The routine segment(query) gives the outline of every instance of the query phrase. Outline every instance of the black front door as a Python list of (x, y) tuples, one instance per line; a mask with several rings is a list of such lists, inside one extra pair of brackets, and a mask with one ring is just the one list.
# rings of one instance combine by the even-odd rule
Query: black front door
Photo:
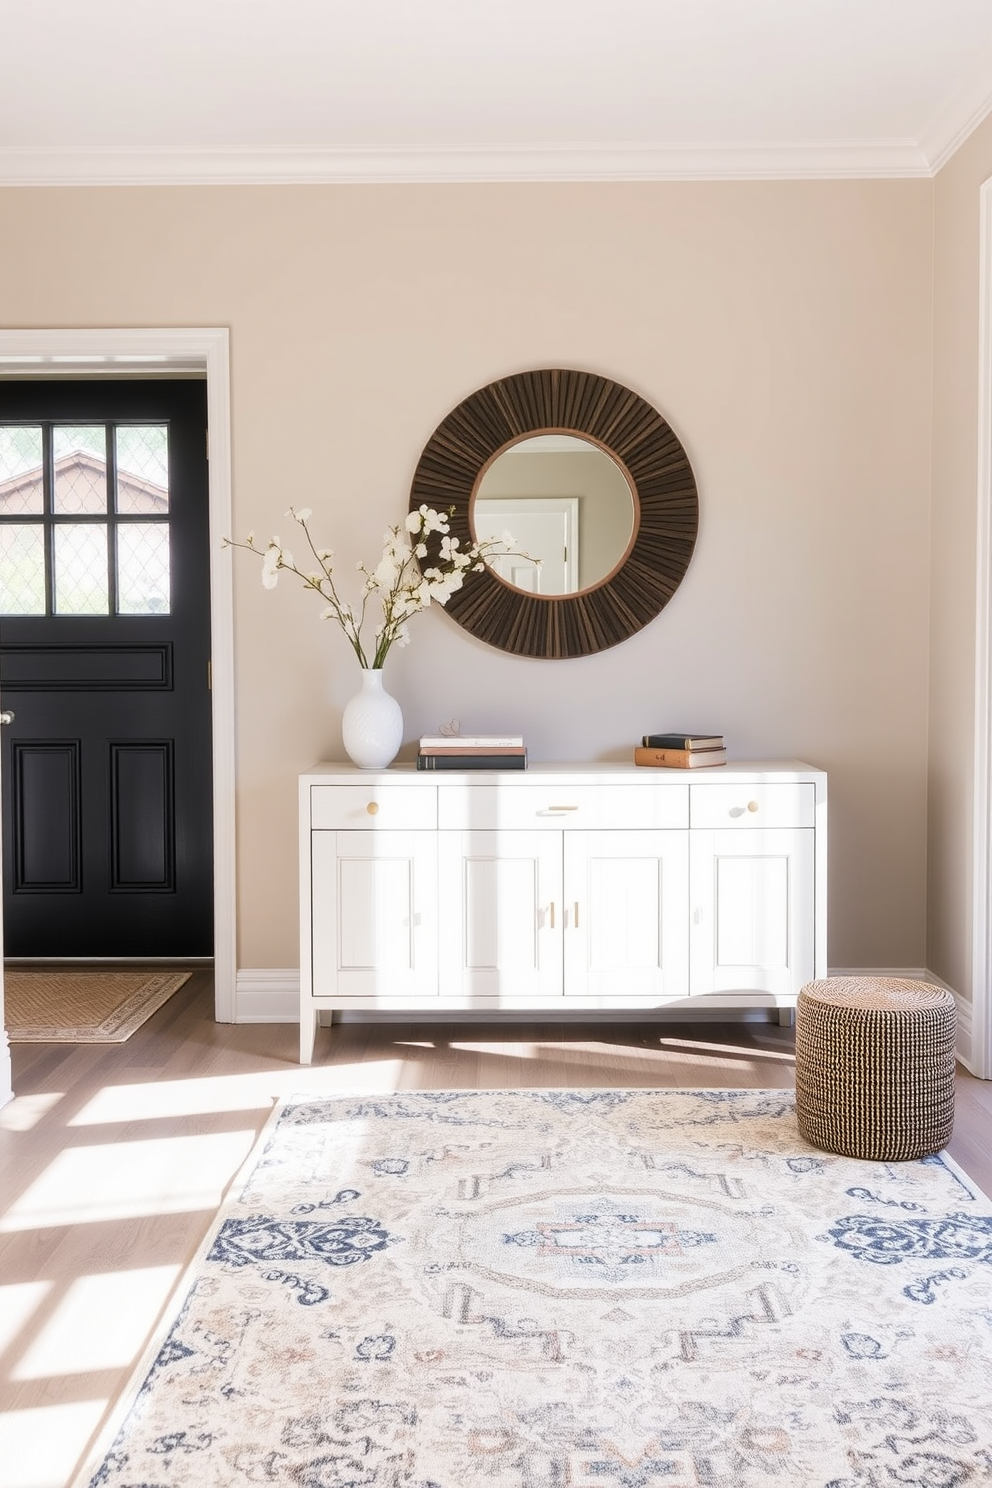
[(9, 957), (207, 957), (213, 951), (209, 569), (205, 383), (193, 381), (48, 381), (0, 383), (0, 696), (15, 718), (2, 732), (4, 907), (4, 950)]

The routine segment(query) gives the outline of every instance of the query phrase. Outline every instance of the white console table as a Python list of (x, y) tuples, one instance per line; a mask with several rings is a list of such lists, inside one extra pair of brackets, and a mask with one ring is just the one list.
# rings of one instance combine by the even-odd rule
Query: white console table
[(689, 771), (618, 765), (536, 765), (524, 771), (419, 772), (411, 765), (370, 772), (340, 763), (321, 763), (300, 776), (301, 1063), (310, 1063), (321, 1010), (553, 1012), (678, 1009), (688, 1018), (701, 1009), (772, 1008), (788, 1019), (803, 983), (826, 975), (826, 773), (799, 762), (756, 762)]

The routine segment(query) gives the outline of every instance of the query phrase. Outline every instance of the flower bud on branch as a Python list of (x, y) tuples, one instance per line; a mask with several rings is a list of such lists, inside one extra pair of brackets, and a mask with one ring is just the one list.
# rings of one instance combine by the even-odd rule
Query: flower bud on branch
[[(409, 644), (408, 619), (434, 602), (443, 605), (462, 586), (466, 574), (483, 570), (486, 558), (510, 553), (527, 560), (530, 556), (516, 551), (510, 533), (461, 547), (459, 539), (450, 535), (450, 512), (444, 514), (424, 505), (408, 514), (403, 524), (386, 529), (382, 554), (373, 569), (360, 562), (355, 567), (365, 577), (357, 610), (341, 601), (331, 568), (332, 549), (316, 547), (309, 529), (311, 508), (290, 508), (288, 514), (302, 527), (309, 550), (320, 571), (305, 572), (275, 535), (262, 550), (251, 532), (243, 543), (226, 538), (223, 544), (255, 553), (262, 561), (262, 583), (267, 590), (276, 587), (281, 572), (293, 573), (305, 587), (314, 591), (322, 602), (321, 618), (336, 620), (363, 668), (381, 669), (391, 646)], [(375, 599), (380, 615), (371, 651), (362, 639), (369, 601)], [(418, 561), (430, 557), (430, 565), (421, 568)], [(441, 542), (427, 541), (436, 532)]]

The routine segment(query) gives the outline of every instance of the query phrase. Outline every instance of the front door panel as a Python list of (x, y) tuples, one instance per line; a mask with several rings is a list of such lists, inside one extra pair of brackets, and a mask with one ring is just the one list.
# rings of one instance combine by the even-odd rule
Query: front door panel
[(32, 957), (206, 956), (212, 954), (212, 797), (208, 522), (205, 385), (200, 381), (0, 382), (0, 689), (15, 721), (3, 730), (4, 916), (7, 955)]

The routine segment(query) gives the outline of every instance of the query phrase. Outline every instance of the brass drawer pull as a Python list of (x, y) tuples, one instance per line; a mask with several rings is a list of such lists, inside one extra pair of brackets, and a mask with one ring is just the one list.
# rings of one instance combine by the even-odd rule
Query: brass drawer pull
[(366, 809), (367, 813), (371, 816), (375, 816), (379, 811), (379, 806), (377, 802), (372, 801), (367, 804)]

